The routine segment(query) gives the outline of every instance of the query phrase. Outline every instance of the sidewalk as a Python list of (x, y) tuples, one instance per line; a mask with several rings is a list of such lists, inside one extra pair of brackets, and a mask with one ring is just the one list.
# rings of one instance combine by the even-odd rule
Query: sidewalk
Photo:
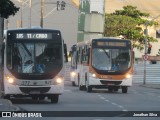
[(0, 111), (21, 111), (21, 109), (16, 106), (13, 105), (10, 100), (0, 98)]
[(146, 85), (141, 85), (139, 86), (145, 87), (157, 89), (160, 89), (160, 84), (144, 84)]

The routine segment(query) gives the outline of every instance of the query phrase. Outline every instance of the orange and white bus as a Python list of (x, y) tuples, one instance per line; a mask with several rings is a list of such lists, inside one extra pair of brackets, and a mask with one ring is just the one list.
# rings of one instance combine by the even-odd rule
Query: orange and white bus
[(122, 93), (127, 93), (128, 89), (128, 87), (132, 86), (132, 82), (133, 66), (134, 59), (133, 61), (133, 51), (132, 47), (131, 42), (130, 40), (126, 40), (113, 37), (107, 37), (103, 38), (93, 39), (89, 42), (85, 41), (77, 44), (77, 64), (76, 73), (77, 78), (76, 80), (79, 86), (79, 90), (87, 89), (87, 92), (91, 92), (93, 87), (94, 88), (108, 88), (109, 91), (118, 91), (118, 89), (122, 89)]

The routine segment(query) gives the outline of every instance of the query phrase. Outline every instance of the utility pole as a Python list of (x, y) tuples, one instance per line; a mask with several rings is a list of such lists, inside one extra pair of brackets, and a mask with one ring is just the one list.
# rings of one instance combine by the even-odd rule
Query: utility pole
[[(148, 35), (148, 31), (147, 26), (148, 28), (148, 23), (146, 23), (145, 26), (146, 26), (145, 31), (145, 49), (144, 54), (146, 58), (147, 54), (147, 46), (148, 38), (147, 40)], [(146, 60), (144, 60), (144, 76), (143, 85), (147, 84), (146, 83)]]
[(41, 0), (41, 18), (40, 25), (42, 29), (43, 27), (43, 23), (44, 11), (44, 0)]
[[(105, 32), (105, 16), (106, 18), (105, 13), (106, 7), (105, 9), (106, 5), (105, 7), (106, 1), (104, 0), (103, 10), (104, 20), (104, 28), (103, 28)], [(105, 36), (104, 32), (105, 33), (104, 31), (103, 36), (104, 37)]]
[[(145, 49), (144, 54), (146, 58), (147, 55), (147, 46), (148, 38), (147, 40), (148, 36), (148, 26), (149, 22), (151, 22), (158, 18), (160, 15), (159, 15), (155, 17), (151, 20), (146, 22), (145, 25), (145, 31), (144, 29), (145, 37)], [(143, 85), (147, 84), (146, 83), (146, 60), (144, 60), (144, 74)]]
[(30, 0), (29, 7), (30, 5), (30, 14), (29, 19), (30, 23), (29, 21), (29, 26), (31, 29), (31, 16), (32, 18), (31, 14), (32, 2), (32, 0)]
[(20, 22), (21, 25), (21, 29), (23, 26), (23, 1), (21, 0), (21, 24)]
[(44, 20), (44, 4), (57, 4), (57, 12), (60, 8), (60, 10), (65, 10), (66, 3), (63, 1), (57, 1), (56, 3), (54, 2), (44, 2), (44, 0), (41, 0), (41, 17), (40, 24), (41, 28), (45, 27), (43, 26)]

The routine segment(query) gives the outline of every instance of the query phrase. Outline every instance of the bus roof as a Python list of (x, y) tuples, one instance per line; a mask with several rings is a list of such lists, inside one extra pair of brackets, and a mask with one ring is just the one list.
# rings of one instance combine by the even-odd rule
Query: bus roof
[(110, 40), (114, 40), (112, 39), (117, 40), (121, 40), (125, 41), (123, 40), (127, 41), (131, 41), (128, 39), (122, 39), (122, 37), (118, 37), (120, 36), (116, 37), (108, 37), (96, 38), (89, 40), (82, 41), (77, 43), (78, 47), (79, 46), (86, 44), (84, 45), (90, 45), (91, 44), (93, 40), (107, 40), (105, 39)]
[(41, 28), (37, 28), (33, 27), (35, 28), (23, 28), (9, 29), (5, 31), (21, 31), (21, 30), (23, 31), (32, 30), (30, 31), (34, 30), (32, 31), (36, 30), (39, 31), (37, 30), (42, 31), (42, 30), (55, 31), (59, 31), (61, 30), (51, 29)]
[(109, 40), (114, 40), (112, 39), (117, 40), (127, 40), (131, 41), (128, 39), (124, 39), (117, 37), (105, 37), (101, 38), (96, 38), (91, 40), (104, 40), (108, 39)]

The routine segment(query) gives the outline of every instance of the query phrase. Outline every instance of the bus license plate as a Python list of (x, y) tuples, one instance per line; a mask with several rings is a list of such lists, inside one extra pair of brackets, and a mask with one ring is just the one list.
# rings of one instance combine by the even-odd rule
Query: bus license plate
[(23, 86), (44, 86), (51, 85), (51, 81), (19, 81), (18, 85)]

